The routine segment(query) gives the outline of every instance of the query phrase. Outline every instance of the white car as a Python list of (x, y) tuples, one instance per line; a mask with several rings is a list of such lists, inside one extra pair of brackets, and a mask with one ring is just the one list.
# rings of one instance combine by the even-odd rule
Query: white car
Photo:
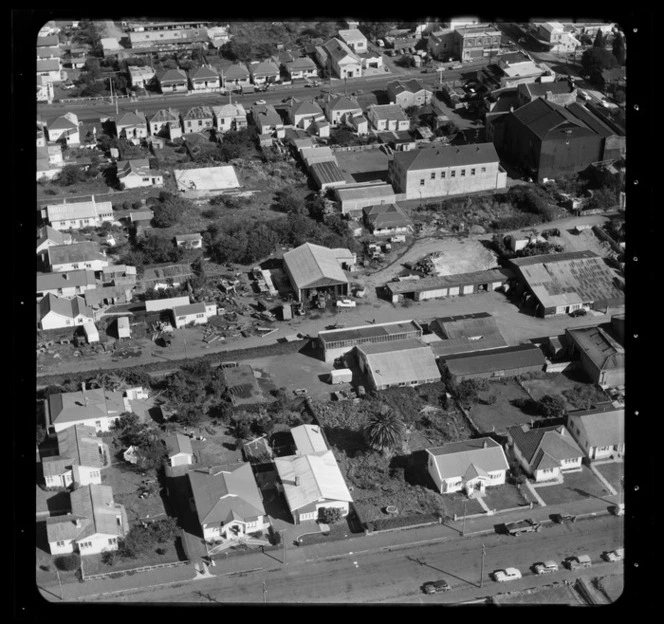
[(544, 561), (546, 562), (541, 562), (534, 565), (534, 570), (537, 575), (545, 574), (559, 571), (559, 567), (557, 563), (553, 561)]
[(495, 581), (500, 582), (505, 582), (515, 580), (522, 578), (521, 572), (518, 569), (510, 567), (503, 570), (498, 570), (493, 573), (493, 577)]
[(578, 91), (578, 95), (586, 101), (588, 101), (592, 100), (592, 98), (589, 94), (584, 91), (580, 89)]
[(613, 551), (603, 553), (602, 556), (606, 561), (611, 562), (616, 562), (624, 560), (624, 549), (620, 548)]
[(356, 307), (356, 302), (348, 299), (344, 299), (336, 302), (336, 306), (339, 307), (344, 307), (349, 308)]
[(262, 100), (257, 100), (255, 103), (255, 105), (265, 105), (266, 103), (266, 101), (261, 99)]

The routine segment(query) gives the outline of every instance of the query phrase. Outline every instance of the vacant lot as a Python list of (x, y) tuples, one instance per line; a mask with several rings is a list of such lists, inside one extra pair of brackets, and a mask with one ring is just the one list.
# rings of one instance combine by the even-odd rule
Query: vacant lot
[(559, 485), (553, 485), (538, 487), (537, 492), (547, 505), (563, 504), (580, 500), (591, 497), (602, 498), (610, 494), (602, 485), (592, 472), (584, 465), (582, 471), (565, 474), (563, 483)]
[(491, 405), (475, 404), (470, 411), (470, 416), (482, 433), (489, 433), (494, 432), (504, 434), (508, 427), (518, 425), (531, 423), (532, 417), (510, 403), (517, 399), (529, 399), (528, 395), (518, 384), (514, 379), (500, 381), (488, 381), (489, 389), (479, 393), (480, 400), (485, 400), (490, 396), (494, 396), (497, 400)]
[(610, 255), (611, 249), (608, 243), (599, 239), (592, 229), (584, 230), (579, 233), (566, 229), (561, 229), (560, 233), (560, 237), (551, 237), (550, 242), (563, 245), (565, 252), (588, 250), (594, 252), (603, 257)]
[(206, 440), (202, 441), (192, 440), (192, 446), (194, 451), (195, 463), (204, 466), (211, 466), (227, 464), (242, 461), (242, 456), (241, 449), (236, 449), (235, 444), (235, 437), (228, 435), (218, 429), (216, 434), (212, 435), (206, 430), (204, 433)]
[(595, 468), (612, 486), (619, 494), (622, 490), (622, 480), (624, 476), (624, 466), (623, 462), (612, 462), (610, 463), (596, 464)]
[(539, 400), (546, 395), (559, 395), (564, 399), (568, 410), (584, 408), (590, 404), (606, 401), (608, 397), (601, 388), (584, 380), (582, 371), (567, 371), (560, 373), (546, 374), (542, 373), (536, 377), (521, 381), (531, 394), (534, 400)]

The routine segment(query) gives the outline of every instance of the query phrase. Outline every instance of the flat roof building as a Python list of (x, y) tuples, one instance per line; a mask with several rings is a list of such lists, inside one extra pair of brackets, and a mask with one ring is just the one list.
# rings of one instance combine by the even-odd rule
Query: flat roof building
[(489, 313), (479, 313), (437, 318), (431, 325), (434, 330), (442, 336), (443, 340), (430, 343), (434, 355), (438, 357), (461, 353), (480, 351), (505, 347), (507, 344), (496, 323), (496, 319)]

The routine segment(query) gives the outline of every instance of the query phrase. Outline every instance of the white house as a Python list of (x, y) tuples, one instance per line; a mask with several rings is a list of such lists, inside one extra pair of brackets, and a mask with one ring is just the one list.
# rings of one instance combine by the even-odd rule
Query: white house
[(151, 66), (144, 66), (142, 67), (129, 67), (128, 69), (130, 77), (130, 85), (134, 88), (141, 88), (145, 89), (148, 84), (154, 79), (156, 72)]
[(514, 455), (528, 474), (532, 476), (536, 482), (555, 480), (562, 481), (564, 473), (582, 471), (582, 461), (584, 453), (564, 426), (557, 426), (530, 428), (526, 425), (508, 428), (508, 440), (513, 450)]
[(371, 104), (367, 110), (367, 117), (376, 130), (383, 131), (387, 130), (398, 131), (408, 130), (410, 126), (410, 120), (399, 104), (377, 105)]
[(46, 402), (47, 422), (50, 429), (57, 433), (67, 428), (78, 424), (94, 427), (97, 432), (108, 431), (123, 412), (132, 411), (131, 399), (126, 393), (97, 389), (87, 389), (84, 384), (81, 391), (55, 394), (49, 395)]
[(592, 460), (605, 459), (613, 456), (618, 457), (623, 456), (625, 452), (625, 417), (624, 408), (618, 409), (610, 406), (569, 413), (567, 417), (567, 427), (586, 455)]
[(69, 298), (83, 293), (88, 290), (96, 288), (97, 284), (93, 270), (84, 269), (79, 271), (48, 273), (37, 273), (37, 300), (39, 300), (48, 294)]
[(96, 202), (93, 195), (91, 201), (75, 202), (47, 205), (46, 210), (46, 215), (49, 223), (55, 230), (79, 229), (83, 227), (99, 227), (106, 221), (114, 221), (114, 215), (111, 201), (100, 202)]
[(135, 144), (139, 144), (141, 139), (145, 139), (149, 136), (149, 132), (146, 118), (143, 112), (134, 112), (128, 111), (118, 116), (115, 120), (115, 124), (118, 137), (126, 139)]
[(36, 254), (41, 262), (45, 262), (47, 258), (47, 251), (49, 247), (71, 244), (74, 242), (71, 234), (61, 232), (48, 225), (46, 225), (39, 229), (39, 236), (37, 242)]
[(169, 310), (179, 306), (186, 306), (190, 304), (190, 300), (189, 296), (183, 296), (179, 297), (174, 297), (162, 299), (146, 300), (145, 305), (146, 312), (151, 313), (165, 310)]
[(249, 534), (265, 530), (270, 525), (250, 463), (238, 463), (238, 464), (206, 468), (187, 472), (192, 495), (190, 502), (192, 510), (197, 516), (202, 529), (203, 537), (207, 542), (220, 542), (236, 540)]
[(339, 38), (356, 54), (362, 54), (368, 52), (368, 41), (365, 35), (355, 27), (350, 29), (339, 30), (338, 33)]
[(39, 328), (43, 330), (59, 329), (63, 328), (74, 327), (90, 322), (94, 322), (94, 314), (91, 308), (87, 306), (84, 299), (80, 296), (76, 296), (70, 299), (62, 297), (62, 298), (49, 293), (38, 302), (39, 323)]
[(229, 130), (238, 131), (247, 128), (247, 114), (242, 104), (238, 103), (228, 104), (220, 106), (212, 106), (211, 108), (214, 115), (215, 123), (214, 127), (218, 132), (223, 133)]
[(167, 465), (171, 467), (193, 464), (193, 451), (190, 438), (180, 433), (176, 433), (165, 437), (164, 442), (166, 446), (168, 455)]
[(219, 73), (212, 66), (203, 66), (195, 70), (188, 72), (189, 80), (192, 90), (200, 92), (214, 90), (221, 88), (221, 81)]
[(285, 66), (286, 71), (292, 80), (312, 77), (316, 77), (318, 74), (316, 63), (308, 57), (300, 57), (286, 63)]
[(321, 508), (338, 508), (345, 517), (348, 513), (352, 498), (332, 451), (326, 450), (313, 453), (275, 458), (274, 462), (279, 478), (278, 489), (283, 492), (295, 523), (298, 524), (304, 521), (317, 519)]
[(100, 249), (99, 244), (93, 241), (87, 241), (78, 243), (52, 246), (47, 249), (47, 263), (51, 271), (57, 272), (66, 271), (70, 271), (78, 269), (90, 269), (96, 272), (101, 272), (109, 263), (104, 253)]
[(58, 456), (42, 457), (42, 465), (45, 484), (48, 487), (67, 487), (74, 482), (82, 486), (93, 484), (101, 484), (101, 469), (109, 463), (103, 458), (108, 456), (108, 447), (96, 434), (95, 428), (83, 425), (75, 425), (57, 433)]
[(123, 184), (126, 189), (145, 187), (158, 187), (163, 186), (164, 181), (162, 173), (156, 170), (151, 169), (149, 163), (149, 159), (133, 159), (135, 160), (119, 161), (117, 164), (117, 176), (119, 181)]
[(502, 447), (490, 437), (485, 437), (446, 444), (439, 447), (426, 449), (428, 454), (428, 471), (434, 482), (439, 492), (443, 494), (452, 492), (463, 491), (470, 497), (483, 494), (486, 487), (501, 485), (505, 483), (506, 475), (509, 465)]
[(301, 128), (308, 128), (313, 121), (325, 121), (325, 116), (321, 108), (314, 101), (300, 101), (294, 98), (290, 98), (288, 102), (289, 106), (288, 112), (291, 123), (295, 126)]
[(56, 555), (78, 551), (82, 556), (98, 554), (104, 551), (117, 550), (118, 540), (123, 538), (129, 530), (128, 518), (124, 506), (114, 502), (112, 487), (105, 485), (92, 484), (77, 489), (70, 493), (71, 514), (49, 518), (46, 523), (47, 537), (51, 554)]
[(68, 112), (54, 120), (47, 128), (48, 141), (58, 141), (62, 139), (66, 141), (67, 145), (76, 146), (80, 144), (80, 137), (78, 116), (73, 113)]
[(322, 46), (322, 50), (326, 58), (327, 68), (336, 77), (340, 79), (358, 77), (362, 77), (362, 61), (351, 49), (347, 44), (335, 38), (331, 39)]
[(177, 328), (181, 328), (191, 324), (207, 324), (210, 317), (217, 315), (217, 308), (216, 304), (210, 304), (202, 302), (175, 307), (172, 310), (175, 326)]
[(335, 125), (341, 122), (347, 116), (362, 115), (362, 109), (356, 99), (352, 97), (347, 97), (343, 95), (328, 95), (323, 105), (326, 117), (331, 124)]
[(185, 133), (202, 132), (202, 131), (212, 129), (214, 126), (214, 116), (212, 110), (209, 106), (196, 106), (191, 108), (182, 116), (183, 128)]
[(42, 84), (49, 83), (61, 82), (63, 79), (62, 75), (60, 58), (52, 58), (48, 59), (41, 59), (36, 62), (36, 73), (38, 84), (40, 80)]
[(184, 247), (188, 249), (198, 249), (202, 248), (202, 235), (199, 233), (192, 234), (180, 234), (175, 236), (174, 238), (176, 246), (180, 247)]

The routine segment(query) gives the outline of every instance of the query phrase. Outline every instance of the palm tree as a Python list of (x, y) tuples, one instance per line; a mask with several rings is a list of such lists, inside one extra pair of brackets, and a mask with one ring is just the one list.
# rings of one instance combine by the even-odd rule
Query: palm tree
[(390, 452), (400, 444), (403, 438), (405, 431), (405, 425), (394, 412), (391, 408), (384, 408), (379, 412), (371, 415), (364, 429), (364, 435), (367, 442), (371, 447), (386, 454)]

